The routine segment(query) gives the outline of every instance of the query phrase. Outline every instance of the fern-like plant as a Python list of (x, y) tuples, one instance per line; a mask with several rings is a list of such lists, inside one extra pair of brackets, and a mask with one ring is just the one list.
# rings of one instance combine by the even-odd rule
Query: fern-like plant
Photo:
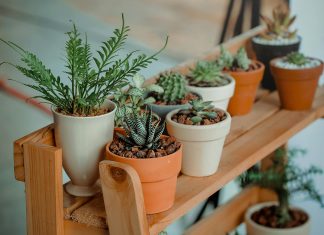
[(150, 56), (144, 54), (134, 55), (137, 51), (132, 51), (123, 58), (118, 58), (118, 52), (124, 47), (130, 28), (125, 25), (123, 15), (121, 28), (113, 31), (113, 36), (103, 43), (97, 51), (97, 55), (93, 57), (87, 38), (82, 39), (79, 32), (74, 23), (72, 30), (67, 33), (68, 39), (65, 46), (66, 54), (66, 69), (64, 72), (68, 80), (68, 85), (62, 82), (60, 77), (53, 74), (42, 62), (37, 56), (14, 43), (10, 41), (0, 40), (19, 54), (20, 58), (24, 65), (16, 65), (6, 62), (2, 62), (12, 65), (27, 77), (31, 79), (32, 83), (21, 83), (39, 92), (34, 98), (41, 98), (42, 100), (51, 104), (60, 112), (64, 114), (85, 116), (97, 114), (98, 110), (108, 96), (127, 84), (127, 78), (132, 77), (142, 69), (147, 67), (165, 47), (168, 40), (166, 40), (165, 44), (161, 50)]
[(273, 164), (269, 168), (264, 171), (249, 171), (242, 175), (240, 178), (242, 185), (249, 183), (255, 184), (272, 190), (277, 194), (279, 202), (277, 209), (278, 224), (283, 225), (287, 224), (291, 219), (289, 212), (290, 200), (290, 196), (300, 193), (306, 194), (311, 199), (319, 203), (323, 208), (324, 204), (323, 198), (317, 191), (312, 177), (318, 174), (322, 174), (323, 170), (317, 167), (313, 166), (307, 169), (302, 169), (297, 165), (293, 163), (293, 158), (300, 154), (304, 154), (305, 150), (293, 149), (287, 151), (283, 149), (278, 149), (275, 154), (274, 158), (272, 160)]
[(117, 134), (121, 140), (123, 140), (126, 144), (126, 146), (129, 150), (133, 147), (137, 147), (141, 149), (157, 149), (160, 145), (160, 138), (163, 132), (165, 127), (165, 123), (160, 124), (160, 120), (154, 121), (153, 114), (150, 109), (148, 113), (144, 112), (144, 113), (133, 112), (125, 116), (123, 124), (124, 129), (126, 133), (126, 137), (120, 134)]

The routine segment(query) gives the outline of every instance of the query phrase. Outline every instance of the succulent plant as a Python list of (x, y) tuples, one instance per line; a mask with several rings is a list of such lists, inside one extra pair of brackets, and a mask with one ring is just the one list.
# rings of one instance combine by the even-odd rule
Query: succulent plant
[(233, 55), (227, 50), (222, 46), (221, 47), (221, 53), (219, 58), (218, 58), (216, 62), (222, 69), (226, 69), (231, 70), (231, 68), (236, 67), (244, 70), (248, 70), (251, 63), (251, 61), (248, 57), (245, 48), (243, 47), (240, 48), (235, 55)]
[(127, 148), (131, 149), (133, 147), (137, 147), (141, 149), (157, 149), (160, 145), (160, 138), (163, 132), (165, 127), (165, 123), (160, 124), (160, 120), (154, 121), (153, 118), (153, 114), (151, 110), (147, 112), (142, 113), (134, 112), (127, 114), (124, 118), (123, 126), (126, 133), (126, 136), (117, 133), (120, 139), (126, 143)]
[(309, 59), (303, 54), (299, 52), (293, 52), (289, 53), (286, 57), (285, 61), (287, 61), (289, 63), (294, 64), (298, 66), (301, 66), (307, 64), (309, 61)]
[(175, 102), (184, 98), (187, 93), (186, 87), (186, 81), (183, 75), (182, 75), (178, 73), (174, 73), (170, 72), (170, 73), (161, 74), (158, 80), (157, 81), (157, 85), (163, 88), (164, 91), (157, 96), (157, 99), (166, 103)]
[(194, 101), (190, 101), (190, 103), (192, 106), (190, 110), (190, 111), (194, 116), (190, 118), (193, 123), (199, 123), (201, 122), (203, 118), (215, 118), (217, 115), (218, 114), (214, 111), (213, 110), (214, 106), (212, 105), (212, 101), (192, 100)]
[(267, 27), (267, 32), (264, 33), (260, 35), (263, 39), (271, 40), (279, 38), (283, 38), (290, 39), (296, 37), (297, 33), (297, 29), (291, 32), (289, 29), (292, 24), (295, 20), (297, 16), (290, 16), (290, 11), (287, 6), (283, 5), (280, 5), (274, 8), (272, 13), (273, 19), (270, 19), (269, 17), (261, 15), (261, 19), (266, 23)]
[(147, 104), (154, 103), (155, 101), (154, 97), (147, 97), (147, 93), (154, 92), (159, 94), (163, 92), (163, 88), (155, 84), (151, 84), (144, 86), (145, 79), (142, 75), (136, 74), (129, 82), (129, 90), (124, 90), (120, 89), (115, 93), (114, 97), (114, 101), (117, 105), (117, 108), (115, 116), (115, 126), (122, 126), (122, 123), (124, 116), (135, 111), (138, 112)]
[(222, 67), (216, 63), (211, 61), (199, 61), (196, 65), (194, 69), (191, 69), (191, 74), (190, 85), (199, 86), (210, 86), (208, 87), (222, 86), (227, 84), (230, 82), (227, 76), (221, 71)]

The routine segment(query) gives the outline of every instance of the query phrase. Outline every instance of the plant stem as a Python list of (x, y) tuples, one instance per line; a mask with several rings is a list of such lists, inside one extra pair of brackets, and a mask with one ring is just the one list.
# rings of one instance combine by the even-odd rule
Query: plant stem
[(289, 213), (289, 193), (287, 189), (288, 188), (284, 186), (281, 190), (277, 191), (277, 193), (279, 201), (279, 205), (277, 209), (277, 213), (279, 220), (279, 224), (284, 225), (288, 223), (291, 219), (291, 217)]

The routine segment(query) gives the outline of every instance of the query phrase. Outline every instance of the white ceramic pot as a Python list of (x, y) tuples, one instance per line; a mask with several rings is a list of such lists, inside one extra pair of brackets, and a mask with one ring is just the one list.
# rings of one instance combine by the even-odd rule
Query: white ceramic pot
[(231, 81), (229, 84), (223, 86), (217, 87), (199, 87), (187, 85), (186, 87), (188, 91), (201, 95), (203, 100), (206, 101), (213, 101), (213, 105), (218, 108), (222, 109), (227, 110), (228, 104), (231, 97), (233, 96), (235, 88), (235, 81), (232, 77), (228, 76)]
[(114, 116), (116, 109), (114, 102), (106, 101), (104, 105), (111, 110), (109, 113), (98, 116), (88, 117), (75, 117), (61, 114), (52, 109), (54, 117), (55, 133), (55, 137), (56, 145), (62, 148), (63, 154), (63, 166), (71, 181), (66, 186), (66, 191), (70, 194), (77, 196), (91, 196), (100, 191), (100, 186), (96, 182), (99, 177), (99, 162), (104, 158), (105, 152), (105, 144), (113, 139), (114, 123)]
[[(265, 202), (263, 203), (255, 204), (248, 209), (245, 214), (245, 221), (247, 232), (247, 234), (252, 235), (309, 235), (310, 233), (310, 218), (308, 214), (309, 220), (308, 218), (307, 222), (300, 226), (292, 228), (278, 229), (280, 228), (271, 228), (260, 225), (255, 222), (251, 219), (251, 216), (254, 212), (259, 210), (264, 207), (279, 204), (276, 202)], [(297, 208), (301, 211), (303, 209)]]
[(166, 115), (167, 130), (170, 135), (174, 137), (183, 144), (183, 156), (181, 172), (187, 175), (200, 177), (212, 175), (217, 171), (226, 137), (230, 130), (231, 120), (230, 114), (226, 112), (227, 118), (219, 123), (208, 125), (195, 126), (191, 125), (180, 124), (171, 120), (172, 115), (180, 110), (174, 110)]

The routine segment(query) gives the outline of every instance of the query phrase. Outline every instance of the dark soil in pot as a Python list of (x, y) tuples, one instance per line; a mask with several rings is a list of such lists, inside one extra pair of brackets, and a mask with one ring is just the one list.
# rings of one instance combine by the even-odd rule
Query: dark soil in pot
[(284, 225), (279, 224), (278, 222), (279, 220), (276, 213), (278, 207), (274, 205), (272, 206), (265, 207), (257, 211), (252, 214), (251, 219), (258, 224), (268, 227), (273, 228), (290, 228), (297, 227), (302, 225), (309, 219), (308, 215), (304, 212), (300, 210), (296, 209), (291, 209), (290, 208), (289, 213), (291, 217), (291, 221)]
[(280, 57), (285, 56), (291, 52), (295, 51), (299, 51), (300, 43), (301, 43), (301, 39), (300, 37), (298, 42), (292, 44), (282, 45), (269, 45), (261, 44), (257, 43), (252, 40), (252, 46), (256, 54), (257, 59), (262, 62), (265, 66), (265, 70), (263, 79), (261, 82), (262, 87), (271, 91), (276, 90), (276, 85), (270, 71), (270, 66), (269, 64), (271, 60), (277, 57)]
[(215, 124), (222, 121), (226, 119), (227, 116), (225, 112), (221, 110), (217, 109), (213, 109), (212, 111), (215, 111), (217, 114), (215, 118), (213, 118), (203, 117), (200, 123), (195, 123), (190, 119), (195, 115), (188, 110), (181, 110), (172, 116), (171, 120), (178, 123), (188, 125), (208, 125)]

